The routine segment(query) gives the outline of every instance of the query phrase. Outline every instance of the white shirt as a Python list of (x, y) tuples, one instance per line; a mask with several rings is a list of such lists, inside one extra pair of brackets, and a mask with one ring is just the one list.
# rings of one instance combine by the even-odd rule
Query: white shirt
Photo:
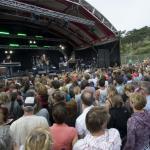
[(93, 106), (94, 105), (90, 106), (84, 109), (82, 113), (76, 120), (76, 125), (75, 125), (78, 135), (87, 135), (88, 131), (89, 132), (86, 127), (86, 123), (85, 122), (86, 116), (89, 111)]
[(97, 79), (95, 78), (90, 79), (88, 81), (89, 83), (92, 82), (94, 83), (94, 87), (98, 86), (97, 85)]
[(10, 127), (10, 132), (13, 139), (15, 143), (19, 145), (20, 146), (25, 144), (25, 140), (26, 138), (32, 130), (38, 127), (48, 128), (49, 126), (47, 121), (44, 117), (32, 115), (30, 116), (24, 116), (20, 118), (14, 122), (12, 124)]
[(88, 134), (85, 138), (78, 141), (77, 142), (73, 147), (73, 150), (120, 150), (121, 146), (121, 140), (118, 130), (111, 128), (113, 129), (106, 130), (104, 135), (97, 137), (95, 137), (90, 134)]

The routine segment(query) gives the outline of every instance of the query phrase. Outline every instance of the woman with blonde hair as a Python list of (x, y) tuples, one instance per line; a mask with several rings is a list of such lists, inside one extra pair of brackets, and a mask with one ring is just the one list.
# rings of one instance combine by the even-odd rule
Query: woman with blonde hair
[(134, 112), (130, 118), (128, 119), (127, 126), (127, 140), (126, 144), (124, 148), (124, 150), (148, 150), (150, 145), (150, 111), (145, 110), (144, 108), (146, 105), (146, 101), (147, 103), (145, 96), (139, 93), (135, 93), (130, 96), (130, 101), (131, 107), (132, 107)]
[(25, 148), (23, 149), (28, 150), (52, 150), (52, 139), (48, 130), (43, 128), (37, 128), (31, 132), (28, 136), (25, 143)]
[(10, 103), (10, 99), (7, 93), (5, 92), (1, 92), (0, 95), (0, 105), (6, 105)]
[(105, 104), (107, 105), (105, 105), (108, 110), (112, 107), (113, 107), (113, 105), (112, 98), (117, 95), (118, 95), (118, 93), (115, 87), (116, 86), (109, 86), (108, 90), (108, 94), (107, 99)]

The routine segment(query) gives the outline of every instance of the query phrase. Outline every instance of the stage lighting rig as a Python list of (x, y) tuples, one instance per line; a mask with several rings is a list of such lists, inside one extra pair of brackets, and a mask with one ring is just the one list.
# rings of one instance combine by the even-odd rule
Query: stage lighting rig
[(21, 2), (14, 0), (0, 0), (0, 6), (2, 6), (15, 9), (18, 10), (26, 12), (29, 12), (33, 14), (34, 17), (34, 15), (41, 16), (39, 15), (43, 16), (47, 16), (48, 17), (57, 19), (66, 21), (67, 22), (74, 22), (82, 24), (89, 26), (94, 26), (95, 24), (95, 22), (90, 20), (74, 16), (66, 14), (51, 10), (40, 7), (33, 5)]

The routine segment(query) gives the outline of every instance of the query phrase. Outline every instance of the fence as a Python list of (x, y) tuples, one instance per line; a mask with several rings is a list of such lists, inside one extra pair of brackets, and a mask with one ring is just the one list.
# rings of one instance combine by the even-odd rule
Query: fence
[(148, 58), (149, 60), (150, 58), (150, 53), (146, 54), (134, 55), (121, 55), (121, 63), (124, 64), (133, 63), (133, 64), (142, 62), (143, 60)]

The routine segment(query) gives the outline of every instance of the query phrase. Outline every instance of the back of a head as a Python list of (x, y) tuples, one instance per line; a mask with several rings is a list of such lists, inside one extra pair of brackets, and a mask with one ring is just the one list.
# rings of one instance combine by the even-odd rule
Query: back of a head
[(90, 74), (89, 73), (85, 73), (84, 76), (85, 80), (87, 80), (87, 82), (90, 78)]
[(26, 93), (26, 95), (24, 96), (29, 97), (34, 97), (36, 93), (34, 89), (29, 89)]
[(146, 81), (142, 81), (140, 84), (141, 89), (145, 91), (143, 92), (147, 95), (150, 95), (150, 82)]
[(120, 76), (116, 78), (116, 80), (117, 84), (121, 85), (123, 83), (123, 79), (122, 76)]
[(52, 110), (52, 115), (55, 122), (55, 123), (60, 124), (64, 123), (66, 118), (67, 113), (66, 112), (66, 107), (64, 105), (58, 104), (54, 106)]
[(110, 97), (114, 96), (118, 94), (117, 89), (114, 87), (116, 86), (110, 85), (108, 89), (108, 94)]
[(120, 95), (116, 95), (114, 96), (113, 96), (111, 100), (112, 102), (113, 107), (118, 108), (122, 107), (123, 105), (123, 100), (121, 96)]
[(125, 92), (130, 92), (130, 93), (134, 92), (134, 86), (131, 84), (126, 84), (124, 88)]
[(137, 110), (141, 110), (146, 106), (147, 100), (146, 102), (146, 97), (139, 93), (133, 93), (130, 97), (130, 101), (132, 105), (133, 108)]
[(48, 130), (42, 128), (38, 128), (34, 130), (28, 135), (28, 137), (26, 139), (25, 146), (25, 150), (51, 150), (52, 148), (52, 139)]
[(106, 130), (105, 129), (107, 125), (108, 119), (109, 121), (110, 116), (107, 110), (105, 109), (107, 108), (101, 107), (94, 107), (87, 113), (86, 120), (86, 124), (87, 128), (90, 132), (91, 133), (96, 133), (102, 130)]
[(48, 93), (46, 86), (42, 84), (39, 84), (39, 85), (36, 90), (39, 95), (47, 95)]
[(99, 81), (99, 85), (100, 87), (104, 87), (105, 85), (105, 80), (104, 79), (100, 79)]
[(37, 106), (36, 101), (34, 97), (26, 97), (25, 102), (24, 100), (23, 108), (24, 112), (29, 113), (34, 112), (34, 110), (36, 107)]
[(53, 105), (57, 104), (58, 103), (65, 102), (65, 96), (63, 92), (59, 91), (55, 91), (52, 95), (52, 101)]
[(53, 80), (52, 83), (51, 83), (53, 88), (55, 89), (59, 89), (60, 87), (60, 82), (57, 80)]
[(81, 90), (86, 89), (84, 88), (88, 86), (88, 81), (86, 80), (82, 80), (80, 86)]
[(86, 91), (82, 93), (81, 98), (83, 104), (87, 106), (91, 106), (93, 103), (93, 94), (90, 92)]

